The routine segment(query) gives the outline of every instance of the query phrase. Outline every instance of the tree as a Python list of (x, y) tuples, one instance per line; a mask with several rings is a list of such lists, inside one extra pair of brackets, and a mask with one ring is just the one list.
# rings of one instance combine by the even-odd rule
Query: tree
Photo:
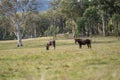
[(86, 31), (85, 28), (85, 21), (84, 17), (81, 17), (81, 18), (77, 20), (77, 26), (78, 24), (77, 30), (79, 31), (76, 31), (82, 35), (84, 35)]
[(95, 31), (95, 29), (94, 31), (96, 24), (97, 26), (97, 24), (99, 20), (98, 9), (97, 8), (93, 6), (94, 7), (90, 7), (86, 9), (83, 15), (84, 19), (85, 17), (87, 27), (88, 31), (87, 29), (88, 35), (92, 36), (91, 35), (96, 32)]
[[(60, 11), (68, 18), (72, 19), (76, 21), (78, 18), (78, 17), (82, 15), (83, 11), (82, 5), (80, 1), (79, 3), (77, 0), (64, 0), (60, 2), (59, 7)], [(69, 13), (69, 14), (68, 15), (68, 13)]]
[(49, 17), (49, 14), (46, 14), (46, 12), (44, 13), (45, 12), (41, 13), (37, 16), (37, 17), (35, 21), (37, 21), (35, 23), (36, 27), (37, 31), (36, 29), (37, 33), (37, 36), (44, 36), (44, 32), (47, 30), (50, 25), (50, 21), (51, 21)]
[[(101, 18), (102, 22), (103, 36), (107, 35), (106, 34), (106, 29), (105, 31), (107, 24), (108, 26), (108, 22), (112, 19), (109, 19), (113, 16), (112, 15), (116, 14), (120, 14), (120, 0), (92, 0), (91, 4), (92, 2), (92, 6), (94, 6), (98, 8), (99, 10), (99, 11)], [(107, 15), (107, 19), (106, 17)]]
[(11, 28), (10, 20), (4, 16), (0, 16), (0, 40), (13, 39), (15, 38), (12, 32), (13, 28), (12, 26)]
[(86, 9), (87, 8), (88, 8), (90, 4), (89, 0), (62, 0), (60, 3), (58, 8), (61, 12), (66, 18), (66, 22), (67, 21), (71, 20), (73, 24), (71, 25), (76, 25), (71, 27), (74, 27), (70, 29), (73, 29), (72, 31), (75, 32), (72, 34), (78, 33), (76, 32), (77, 30), (73, 30), (75, 29), (77, 29), (77, 20), (81, 17), (82, 17), (84, 12)]
[(118, 14), (114, 14), (112, 17), (113, 23), (115, 27), (115, 32), (116, 36), (120, 36), (120, 15)]
[(31, 6), (29, 6), (33, 4), (30, 4), (36, 0), (1, 0), (0, 9), (1, 7), (0, 12), (2, 11), (3, 12), (2, 15), (3, 13), (6, 17), (10, 18), (11, 22), (11, 25), (12, 23), (13, 27), (15, 27), (15, 28), (14, 32), (18, 40), (18, 44), (17, 45), (18, 47), (23, 46), (22, 41), (21, 29), (23, 24), (24, 24), (25, 20), (25, 19), (28, 14), (27, 12), (31, 10)]

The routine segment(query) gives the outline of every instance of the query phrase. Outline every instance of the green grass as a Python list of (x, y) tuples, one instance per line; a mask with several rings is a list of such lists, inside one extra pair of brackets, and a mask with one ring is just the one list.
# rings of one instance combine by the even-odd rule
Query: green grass
[(78, 46), (74, 44), (74, 40), (70, 39), (66, 40), (56, 40), (57, 44), (57, 47), (55, 51), (52, 46), (51, 48), (50, 46), (50, 50), (48, 51), (45, 50), (45, 47), (46, 41), (49, 39), (45, 38), (39, 38), (23, 40), (24, 47), (16, 47), (17, 40), (11, 41), (0, 41), (0, 80), (120, 80), (120, 41), (113, 37), (106, 37), (108, 38), (102, 37), (92, 38), (92, 49), (88, 49), (87, 46), (83, 46), (82, 50), (81, 48), (80, 50)]

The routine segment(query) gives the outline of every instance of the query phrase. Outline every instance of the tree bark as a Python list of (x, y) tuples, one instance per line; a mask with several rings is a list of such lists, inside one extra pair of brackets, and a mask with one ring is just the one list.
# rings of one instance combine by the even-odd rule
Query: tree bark
[(103, 13), (101, 14), (102, 20), (102, 24), (103, 32), (103, 36), (105, 36), (105, 22)]
[(3, 37), (4, 40), (7, 32), (6, 27), (5, 26)]
[(16, 20), (16, 34), (18, 41), (17, 47), (19, 47), (23, 46), (22, 41), (22, 39), (20, 30), (20, 26), (18, 20)]

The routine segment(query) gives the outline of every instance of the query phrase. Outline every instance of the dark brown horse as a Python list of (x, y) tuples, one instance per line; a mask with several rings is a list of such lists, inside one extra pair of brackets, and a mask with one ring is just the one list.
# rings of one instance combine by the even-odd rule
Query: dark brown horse
[(49, 46), (53, 46), (54, 47), (54, 51), (56, 46), (56, 41), (55, 40), (51, 40), (47, 42), (46, 46), (46, 50), (49, 50)]
[(75, 44), (78, 42), (80, 48), (82, 48), (82, 45), (86, 45), (87, 43), (88, 48), (91, 48), (91, 40), (89, 39), (75, 39)]

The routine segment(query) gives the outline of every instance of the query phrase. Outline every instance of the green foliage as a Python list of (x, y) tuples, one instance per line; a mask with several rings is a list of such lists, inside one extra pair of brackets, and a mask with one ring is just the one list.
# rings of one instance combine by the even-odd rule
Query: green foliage
[(45, 33), (47, 36), (51, 36), (56, 37), (56, 35), (59, 31), (59, 27), (56, 27), (52, 25), (48, 28), (49, 29), (45, 31)]
[(112, 32), (114, 29), (114, 25), (112, 24), (108, 24), (107, 29), (108, 31)]
[(49, 31), (51, 35), (54, 35), (55, 33), (55, 26), (51, 25)]
[(98, 9), (94, 6), (87, 8), (83, 14), (83, 16), (85, 20), (85, 26), (88, 26), (86, 27), (87, 35), (90, 36), (95, 32), (95, 28), (98, 22), (99, 22), (99, 18)]
[(78, 25), (77, 29), (79, 33), (84, 32), (85, 32), (85, 20), (82, 16), (79, 20), (78, 18), (77, 25)]
[(14, 33), (12, 32), (14, 29), (11, 24), (10, 21), (10, 19), (6, 17), (2, 16), (0, 16), (0, 40), (10, 40), (11, 39), (12, 40), (16, 38)]
[(117, 25), (120, 24), (120, 14), (114, 14), (112, 17), (113, 22), (117, 24)]
[(69, 20), (66, 21), (66, 28), (69, 33), (72, 33), (73, 27), (74, 26), (73, 21), (69, 19)]
[(97, 8), (93, 6), (94, 7), (90, 7), (86, 9), (83, 15), (83, 17), (85, 17), (87, 21), (88, 24), (89, 22), (92, 26), (93, 23), (94, 25), (96, 21), (97, 22), (99, 20), (98, 9)]
[(114, 14), (112, 17), (113, 22), (115, 26), (115, 32), (116, 36), (120, 36), (120, 14)]
[[(65, 0), (61, 1), (61, 2), (58, 9), (60, 9), (61, 12), (68, 18), (75, 20), (77, 20), (78, 16), (82, 15), (83, 10), (82, 6), (80, 2), (77, 2), (77, 0)], [(68, 15), (68, 13), (69, 13), (69, 14)]]
[[(52, 0), (54, 1), (49, 3), (52, 7), (48, 10), (44, 12), (39, 12), (37, 8), (40, 7), (41, 4), (34, 2), (37, 0), (31, 0), (31, 4), (29, 4), (29, 0), (24, 1), (24, 0), (21, 3), (21, 4), (16, 1), (18, 0), (9, 1), (11, 0), (1, 0), (1, 3), (0, 8), (1, 8), (0, 12), (0, 16), (4, 17), (0, 19), (0, 39), (15, 39), (14, 35), (9, 35), (12, 33), (16, 31), (19, 31), (14, 27), (16, 26), (15, 21), (19, 21), (18, 22), (20, 26), (20, 32), (22, 32), (23, 38), (28, 38), (32, 36), (35, 37), (43, 36), (48, 34), (50, 31), (50, 34), (48, 35), (54, 35), (54, 36), (58, 33), (64, 33), (68, 32), (72, 33), (76, 35), (80, 33), (86, 33), (86, 31), (90, 34), (98, 34), (104, 31), (102, 25), (103, 27), (103, 21), (101, 15), (103, 14), (105, 26), (106, 32), (109, 32), (111, 27), (110, 27), (109, 23), (111, 19), (113, 23), (110, 25), (114, 25), (113, 26), (112, 30), (115, 30), (111, 33), (117, 32), (118, 35), (120, 27), (119, 29), (120, 22), (119, 24), (120, 19), (119, 14), (120, 16), (120, 1), (118, 0), (80, 0), (78, 3), (78, 0)], [(48, 30), (48, 28), (52, 25), (54, 25), (56, 28), (54, 32), (53, 28), (54, 29), (52, 26), (51, 31)], [(19, 12), (17, 12), (18, 7), (19, 7), (21, 11)], [(76, 23), (79, 26), (77, 27), (76, 28)], [(7, 16), (8, 20), (6, 18)], [(81, 18), (85, 17), (84, 18), (84, 19)], [(19, 4), (21, 5), (16, 5)]]

